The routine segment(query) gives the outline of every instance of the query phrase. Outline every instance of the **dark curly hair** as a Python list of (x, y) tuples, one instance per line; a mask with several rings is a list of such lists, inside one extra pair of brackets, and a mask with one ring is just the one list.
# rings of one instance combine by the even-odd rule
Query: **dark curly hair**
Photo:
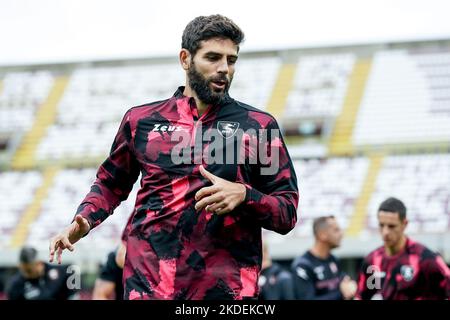
[(403, 221), (406, 217), (407, 210), (406, 207), (402, 201), (396, 198), (392, 197), (390, 197), (381, 203), (377, 212), (382, 211), (394, 213), (398, 213), (399, 214), (399, 218)]
[(194, 56), (200, 47), (200, 42), (206, 40), (213, 38), (229, 39), (238, 46), (244, 39), (244, 34), (240, 28), (230, 19), (224, 16), (216, 14), (218, 15), (200, 16), (189, 22), (184, 31), (182, 37), (182, 48), (186, 49)]

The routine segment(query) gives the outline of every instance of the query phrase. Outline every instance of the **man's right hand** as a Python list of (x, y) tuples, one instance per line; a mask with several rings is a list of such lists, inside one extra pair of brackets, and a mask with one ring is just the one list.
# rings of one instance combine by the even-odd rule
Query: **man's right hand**
[(341, 282), (340, 285), (340, 290), (345, 300), (349, 300), (354, 298), (355, 295), (357, 290), (357, 286), (356, 282), (349, 277), (350, 276), (345, 276)]
[(62, 260), (61, 256), (64, 249), (72, 251), (74, 250), (73, 244), (75, 243), (90, 231), (90, 226), (87, 220), (80, 215), (77, 215), (71, 225), (62, 231), (62, 232), (51, 239), (49, 249), (50, 254), (49, 258), (49, 262), (53, 262), (55, 253), (57, 254), (57, 258), (58, 264), (61, 264)]

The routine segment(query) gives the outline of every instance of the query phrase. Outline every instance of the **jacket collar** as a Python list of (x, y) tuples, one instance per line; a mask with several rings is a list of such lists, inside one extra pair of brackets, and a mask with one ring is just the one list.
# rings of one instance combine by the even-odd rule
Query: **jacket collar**
[[(178, 99), (185, 97), (183, 93), (185, 89), (185, 86), (180, 86), (175, 92), (173, 96), (177, 98)], [(218, 105), (221, 106), (229, 104), (234, 101), (234, 99), (230, 97), (228, 93), (226, 95)]]

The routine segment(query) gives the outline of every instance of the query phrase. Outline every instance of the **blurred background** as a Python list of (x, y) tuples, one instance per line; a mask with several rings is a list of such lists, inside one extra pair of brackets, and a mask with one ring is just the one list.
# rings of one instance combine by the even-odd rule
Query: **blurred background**
[[(408, 208), (408, 234), (441, 254), (450, 264), (450, 40), (449, 3), (445, 1), (377, 1), (363, 0), (268, 1), (250, 2), (233, 0), (217, 3), (206, 1), (175, 2), (99, 0), (55, 1), (0, 0), (0, 299), (8, 278), (16, 271), (19, 250), (25, 243), (39, 248), (42, 259), (47, 260), (49, 238), (68, 224), (95, 177), (96, 169), (107, 155), (124, 112), (133, 106), (170, 97), (179, 85), (184, 84), (184, 73), (177, 61), (183, 29), (195, 16), (221, 13), (233, 19), (246, 33), (230, 94), (235, 98), (269, 112), (277, 118), (284, 133), (298, 176), (300, 192), (299, 223), (286, 237), (264, 231), (273, 259), (286, 266), (312, 244), (312, 220), (318, 216), (334, 214), (345, 233), (342, 245), (335, 253), (342, 261), (347, 272), (355, 276), (362, 258), (382, 243), (377, 231), (376, 210), (381, 201), (390, 196), (402, 199)], [(136, 197), (138, 182), (129, 197), (110, 218), (76, 246), (75, 252), (63, 255), (64, 261), (81, 265), (83, 286), (87, 299), (100, 265), (105, 262), (107, 253), (116, 247)]]

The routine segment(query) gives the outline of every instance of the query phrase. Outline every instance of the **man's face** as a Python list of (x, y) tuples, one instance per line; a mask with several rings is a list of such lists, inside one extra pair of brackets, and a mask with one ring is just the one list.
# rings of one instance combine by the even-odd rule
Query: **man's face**
[(337, 222), (335, 218), (329, 218), (328, 221), (327, 236), (328, 242), (331, 248), (335, 248), (339, 247), (342, 239), (343, 235), (342, 231)]
[(201, 41), (201, 46), (193, 57), (191, 55), (191, 62), (187, 74), (190, 87), (194, 90), (200, 100), (207, 104), (217, 104), (224, 98), (228, 91), (232, 81), (235, 69), (235, 64), (238, 57), (238, 46), (229, 39), (212, 38), (206, 41)]
[(402, 238), (407, 224), (407, 220), (405, 219), (402, 221), (400, 218), (398, 213), (395, 213), (383, 211), (378, 211), (379, 230), (385, 245), (388, 247), (394, 247), (400, 242)]
[(36, 261), (35, 262), (25, 263), (20, 263), (19, 265), (19, 269), (25, 279), (34, 279), (39, 278), (40, 274), (40, 263), (42, 262)]
[(330, 247), (332, 249), (339, 247), (342, 239), (343, 235), (342, 231), (337, 222), (335, 218), (328, 218), (326, 227), (322, 229), (324, 230), (319, 231), (321, 240), (327, 243)]

